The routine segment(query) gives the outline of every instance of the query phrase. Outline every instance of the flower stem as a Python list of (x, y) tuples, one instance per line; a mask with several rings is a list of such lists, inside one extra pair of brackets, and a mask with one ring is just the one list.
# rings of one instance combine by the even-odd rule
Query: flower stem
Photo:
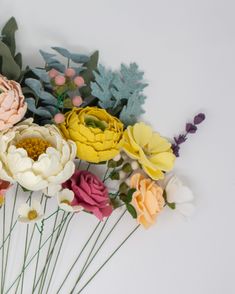
[[(122, 242), (113, 252), (106, 260), (98, 269), (85, 284), (79, 291), (79, 292), (76, 293), (79, 294), (87, 287), (87, 286), (95, 277), (102, 269), (110, 260), (119, 250), (126, 242), (135, 232), (140, 226), (139, 224), (138, 226), (134, 228), (135, 229), (131, 231), (131, 232)], [(69, 293), (71, 294), (74, 292), (72, 291)]]
[(73, 269), (77, 263), (81, 256), (84, 251), (92, 238), (97, 230), (101, 222), (100, 220), (92, 232), (88, 239), (84, 245), (82, 249), (79, 253), (77, 257), (72, 265), (69, 270), (63, 281), (60, 286), (56, 293), (57, 294), (58, 294), (64, 285), (67, 279), (71, 273)]
[[(5, 252), (5, 245), (4, 243), (2, 250), (2, 255), (1, 272), (1, 293), (3, 293), (4, 279), (4, 268)], [(3, 235), (2, 239), (4, 240), (5, 238), (5, 230), (6, 208), (6, 204), (4, 204), (3, 209), (3, 213), (2, 230), (2, 237)]]

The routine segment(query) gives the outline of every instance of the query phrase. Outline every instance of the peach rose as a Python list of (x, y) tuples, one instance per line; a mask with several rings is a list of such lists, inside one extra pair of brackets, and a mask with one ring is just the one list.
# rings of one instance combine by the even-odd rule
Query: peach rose
[(137, 219), (140, 224), (147, 228), (154, 224), (156, 220), (156, 218), (163, 208), (165, 203), (163, 196), (163, 189), (154, 182), (149, 178), (145, 178), (142, 174), (137, 173), (131, 177), (130, 186), (131, 188), (135, 188), (136, 190), (133, 195), (132, 204), (135, 208), (137, 212)]
[(20, 84), (12, 80), (8, 80), (5, 76), (0, 75), (0, 131), (6, 130), (10, 128), (15, 124), (21, 120), (24, 116), (26, 112), (27, 108), (27, 104), (25, 103), (24, 96), (22, 92)]

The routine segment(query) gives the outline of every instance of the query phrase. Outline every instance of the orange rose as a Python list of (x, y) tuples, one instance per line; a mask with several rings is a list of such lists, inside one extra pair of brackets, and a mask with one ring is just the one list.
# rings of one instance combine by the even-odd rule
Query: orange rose
[(163, 189), (154, 182), (149, 178), (145, 178), (142, 174), (137, 173), (132, 176), (130, 184), (131, 188), (135, 188), (136, 190), (133, 195), (132, 204), (135, 208), (137, 212), (137, 219), (140, 224), (147, 228), (154, 224), (156, 220), (156, 218), (163, 208), (165, 203), (163, 196)]

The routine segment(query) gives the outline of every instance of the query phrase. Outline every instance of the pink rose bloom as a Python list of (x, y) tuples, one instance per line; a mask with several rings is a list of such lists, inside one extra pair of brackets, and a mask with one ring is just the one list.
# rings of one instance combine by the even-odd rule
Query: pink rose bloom
[(15, 124), (21, 120), (24, 116), (26, 112), (27, 108), (27, 104), (25, 103), (24, 96), (22, 92), (20, 84), (12, 80), (8, 80), (5, 76), (0, 75), (0, 131), (6, 130), (10, 128)]
[(101, 220), (105, 217), (107, 217), (111, 215), (113, 209), (110, 203), (107, 187), (104, 184), (98, 177), (91, 173), (87, 171), (81, 170), (76, 170), (72, 177), (63, 184), (63, 188), (67, 188), (73, 191), (75, 195), (73, 200), (72, 205), (78, 205), (82, 206), (85, 210), (94, 214), (97, 218)]

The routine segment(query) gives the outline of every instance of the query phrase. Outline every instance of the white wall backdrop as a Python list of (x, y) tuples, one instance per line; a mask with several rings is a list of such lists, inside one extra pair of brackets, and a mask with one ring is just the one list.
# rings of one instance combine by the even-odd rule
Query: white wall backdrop
[[(198, 111), (204, 111), (208, 117), (205, 123), (199, 127), (199, 131), (184, 144), (181, 151), (181, 158), (177, 161), (176, 170), (192, 188), (195, 194), (197, 207), (195, 215), (188, 221), (171, 211), (163, 212), (156, 226), (147, 231), (141, 230), (131, 239), (87, 288), (83, 294), (157, 293), (162, 294), (235, 294), (234, 275), (235, 253), (235, 175), (234, 171), (235, 159), (234, 103), (235, 97), (235, 2), (227, 0), (147, 0), (143, 1), (135, 0), (70, 0), (66, 1), (44, 0), (1, 0), (0, 11), (0, 25), (4, 24), (12, 14), (18, 20), (19, 30), (17, 37), (19, 50), (23, 53), (25, 64), (38, 65), (42, 62), (38, 52), (39, 48), (47, 50), (52, 46), (63, 46), (75, 51), (90, 52), (99, 49), (102, 63), (113, 68), (118, 68), (120, 63), (136, 61), (145, 72), (149, 86), (146, 92), (148, 98), (143, 119), (152, 124), (155, 129), (168, 137), (172, 137), (182, 131), (186, 121), (191, 119)], [(75, 233), (70, 234), (71, 242), (75, 242), (79, 237), (79, 233), (86, 229), (80, 221)], [(123, 236), (123, 232), (119, 230), (113, 240), (113, 244)], [(60, 263), (61, 269), (66, 261), (65, 257)], [(126, 222), (132, 222), (129, 217)]]

